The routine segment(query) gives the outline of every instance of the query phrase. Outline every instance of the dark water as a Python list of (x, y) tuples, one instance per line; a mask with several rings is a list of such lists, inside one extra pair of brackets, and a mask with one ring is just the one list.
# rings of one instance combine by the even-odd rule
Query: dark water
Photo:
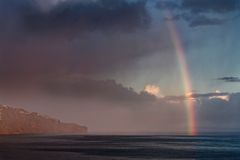
[(194, 136), (196, 137), (188, 136), (4, 136), (0, 137), (0, 160), (147, 160), (170, 159), (240, 159), (240, 136), (234, 135), (221, 135), (217, 136)]

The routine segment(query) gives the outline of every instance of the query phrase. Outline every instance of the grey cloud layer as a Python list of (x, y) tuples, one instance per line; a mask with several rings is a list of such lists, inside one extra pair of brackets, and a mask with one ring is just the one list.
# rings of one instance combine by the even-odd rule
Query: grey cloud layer
[(225, 23), (229, 21), (230, 20), (234, 20), (239, 17), (239, 14), (240, 4), (238, 0), (195, 0), (197, 1), (191, 0), (186, 0), (174, 1), (168, 0), (166, 1), (162, 1), (157, 3), (157, 8), (164, 9), (168, 9), (172, 11), (174, 15), (175, 16), (171, 19), (167, 18), (167, 20), (178, 20), (182, 19), (188, 22), (190, 27), (194, 27), (210, 25), (220, 25)]
[(146, 1), (140, 1), (132, 2), (125, 0), (118, 0), (114, 1), (110, 0), (86, 1), (63, 1), (51, 6), (46, 10), (42, 9), (39, 1), (25, 0), (20, 1), (16, 0), (0, 0), (0, 61), (0, 71), (1, 81), (8, 82), (15, 79), (19, 81), (34, 81), (34, 79), (46, 78), (50, 75), (55, 74), (67, 74), (76, 73), (85, 75), (94, 74), (100, 74), (104, 72), (110, 72), (118, 68), (122, 69), (135, 62), (140, 58), (146, 56), (162, 47), (161, 42), (161, 38), (148, 33), (147, 29), (151, 22), (151, 18), (146, 7)]
[(11, 0), (7, 1), (1, 0), (0, 2), (2, 15), (1, 20), (4, 21), (1, 26), (7, 30), (10, 25), (14, 24), (18, 24), (17, 28), (18, 27), (22, 27), (26, 32), (31, 31), (36, 31), (40, 32), (47, 31), (66, 30), (70, 30), (74, 29), (74, 31), (79, 32), (97, 30), (109, 30), (113, 29), (114, 31), (118, 30), (123, 31), (132, 31), (138, 28), (145, 27), (149, 24), (150, 18), (147, 12), (145, 5), (145, 1), (130, 2), (123, 0), (109, 1), (111, 0), (99, 0), (95, 2), (93, 1), (85, 2), (87, 1), (66, 1), (60, 2), (52, 7), (46, 11), (42, 10), (38, 2), (39, 1), (23, 0), (24, 1)]
[(105, 0), (101, 0), (96, 2), (70, 2), (66, 1), (61, 3), (46, 13), (34, 13), (26, 17), (25, 22), (26, 26), (31, 30), (36, 31), (48, 30), (69, 29), (79, 30), (80, 32), (85, 30), (89, 31), (96, 30), (133, 31), (137, 28), (147, 27), (150, 21), (150, 18), (145, 7), (145, 3), (144, 1), (132, 3), (125, 1), (120, 0), (114, 1)]
[(110, 101), (123, 102), (134, 102), (132, 103), (152, 102), (156, 101), (156, 97), (145, 92), (138, 93), (133, 90), (132, 88), (128, 88), (122, 85), (117, 83), (113, 80), (96, 80), (84, 78), (74, 77), (71, 78), (54, 80), (46, 83), (45, 84), (42, 89), (49, 95), (52, 96), (68, 97), (77, 98), (97, 99)]
[[(75, 81), (61, 81), (58, 83), (50, 84), (46, 91), (51, 94), (58, 96), (62, 94), (74, 97), (78, 99), (85, 98), (89, 98), (93, 101), (106, 101), (115, 104), (110, 107), (113, 108), (126, 109), (133, 110), (130, 112), (135, 112), (133, 108), (137, 107), (138, 113), (142, 111), (147, 112), (140, 118), (138, 116), (138, 122), (141, 122), (143, 126), (148, 124), (149, 119), (154, 119), (155, 121), (150, 123), (156, 123), (164, 125), (164, 123), (168, 123), (169, 128), (178, 130), (179, 128), (183, 129), (181, 125), (187, 124), (185, 102), (187, 100), (195, 100), (194, 105), (197, 121), (196, 119), (198, 130), (201, 132), (236, 131), (240, 130), (239, 122), (240, 102), (240, 93), (202, 93), (204, 94), (195, 93), (190, 96), (171, 96), (160, 98), (155, 97), (144, 92), (136, 93), (133, 89), (124, 87), (124, 86), (115, 82), (116, 81), (109, 80), (101, 81), (83, 79)], [(149, 114), (151, 114), (149, 118), (144, 123), (141, 118)], [(223, 96), (227, 96), (229, 99), (222, 99)], [(164, 114), (168, 115), (167, 118)]]
[(238, 10), (240, 6), (240, 4), (238, 0), (203, 0), (199, 1), (191, 0), (183, 0), (182, 2), (182, 6), (190, 10), (190, 11), (195, 13), (206, 12), (220, 13), (231, 12)]
[(168, 101), (182, 101), (186, 100), (190, 98), (196, 99), (207, 98), (213, 97), (224, 96), (229, 96), (230, 94), (226, 92), (222, 92), (218, 93), (217, 92), (214, 92), (210, 93), (192, 93), (191, 95), (187, 95), (173, 96), (167, 96), (163, 99), (166, 99)]
[(240, 78), (238, 77), (221, 77), (217, 79), (224, 82), (240, 82)]

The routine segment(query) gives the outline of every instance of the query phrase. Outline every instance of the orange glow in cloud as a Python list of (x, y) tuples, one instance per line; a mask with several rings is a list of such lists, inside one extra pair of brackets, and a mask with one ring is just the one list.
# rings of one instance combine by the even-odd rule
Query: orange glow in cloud
[(148, 93), (157, 97), (162, 97), (161, 92), (161, 91), (160, 87), (155, 85), (149, 85), (151, 84), (147, 85), (144, 87), (144, 91)]

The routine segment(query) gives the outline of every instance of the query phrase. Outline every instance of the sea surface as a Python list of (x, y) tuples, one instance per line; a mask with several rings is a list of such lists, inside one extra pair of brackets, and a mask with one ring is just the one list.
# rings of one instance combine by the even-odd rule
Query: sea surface
[(240, 159), (240, 135), (225, 135), (185, 136), (162, 136), (154, 135), (148, 136), (144, 135), (134, 136), (135, 135), (127, 136), (117, 136), (77, 135), (66, 136), (62, 135), (49, 136), (24, 135), (20, 136), (0, 136), (0, 160), (147, 160), (170, 159), (227, 159), (225, 160), (234, 159)]

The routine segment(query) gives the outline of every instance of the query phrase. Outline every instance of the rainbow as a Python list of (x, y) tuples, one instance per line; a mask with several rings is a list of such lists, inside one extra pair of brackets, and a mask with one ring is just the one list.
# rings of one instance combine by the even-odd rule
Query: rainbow
[[(168, 23), (167, 24), (173, 44), (175, 48), (175, 50), (177, 57), (179, 65), (183, 83), (185, 95), (187, 97), (185, 101), (186, 109), (187, 107), (188, 125), (188, 134), (191, 135), (195, 135), (197, 134), (196, 121), (195, 111), (194, 102), (190, 97), (189, 99), (189, 94), (191, 94), (192, 90), (192, 82), (191, 82), (189, 69), (187, 64), (185, 55), (184, 48), (181, 42), (181, 40), (176, 28), (174, 21), (170, 20), (166, 22)], [(167, 12), (167, 16), (171, 18), (172, 17), (169, 11)]]

